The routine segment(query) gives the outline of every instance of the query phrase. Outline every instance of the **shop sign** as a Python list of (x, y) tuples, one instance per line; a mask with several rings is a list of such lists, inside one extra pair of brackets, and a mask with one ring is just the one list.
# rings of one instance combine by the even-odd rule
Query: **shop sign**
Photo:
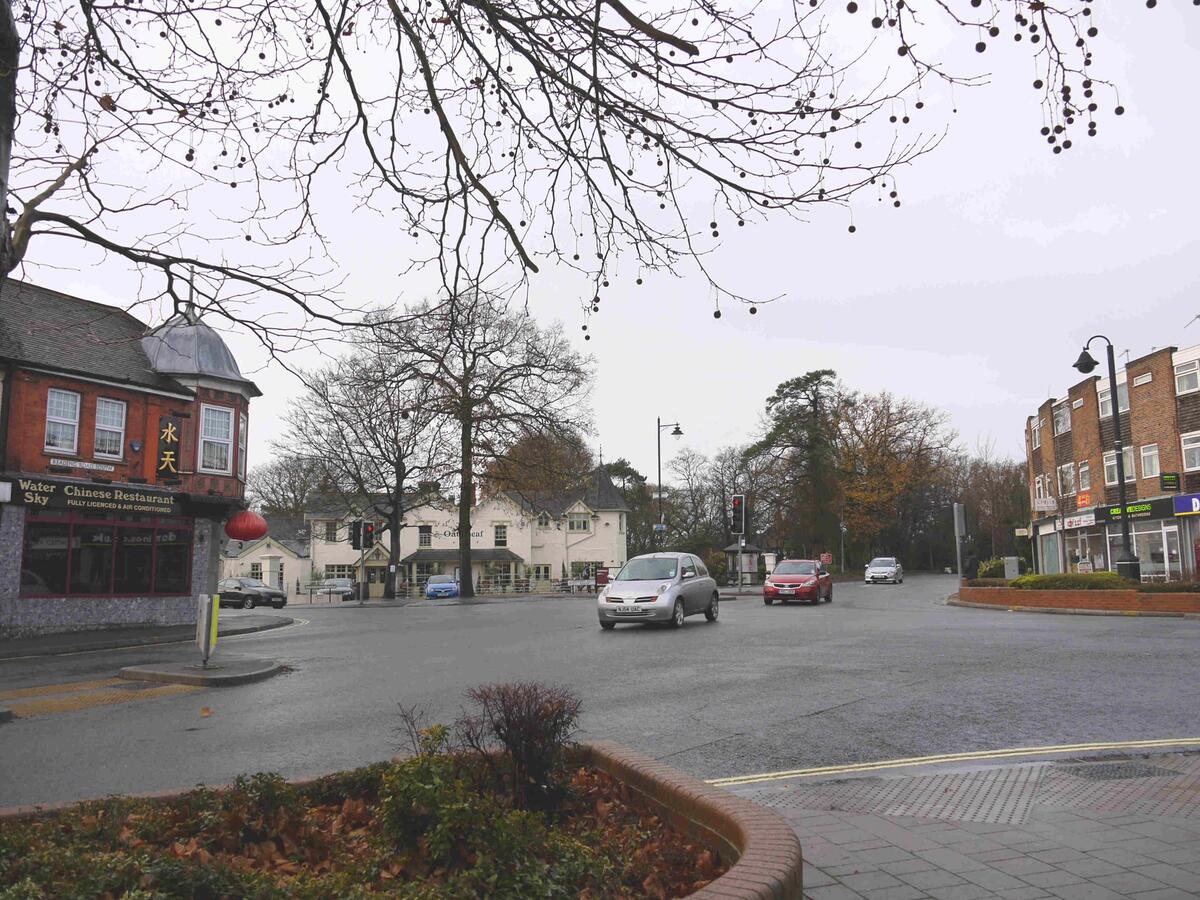
[(1175, 516), (1200, 515), (1200, 494), (1190, 494), (1173, 497), (1174, 511)]
[[(1131, 520), (1166, 518), (1175, 515), (1174, 498), (1162, 498), (1148, 501), (1135, 501), (1127, 504), (1125, 508)], [(1095, 514), (1096, 522), (1113, 522), (1120, 521), (1122, 517), (1120, 505), (1096, 507)]]
[(1092, 505), (1091, 501), (1090, 492), (1079, 492), (1076, 496), (1076, 506), (1081, 509)]
[(1045, 512), (1053, 511), (1057, 509), (1057, 502), (1055, 498), (1051, 497), (1034, 498), (1034, 511)]
[(181, 425), (181, 418), (163, 414), (159, 419), (157, 452), (156, 457), (156, 480), (179, 480)]
[(1061, 530), (1071, 530), (1093, 526), (1096, 522), (1096, 515), (1094, 511), (1081, 514), (1066, 516), (1061, 519), (1062, 526)]
[(1181, 489), (1181, 477), (1179, 473), (1172, 473), (1162, 472), (1160, 475), (1160, 490), (1166, 493), (1178, 493)]
[(6, 482), (12, 497), (12, 502), (34, 508), (171, 516), (179, 515), (180, 511), (175, 494), (139, 487), (66, 482), (43, 478), (20, 478)]
[(1080, 574), (1089, 574), (1093, 572), (1093, 566), (1091, 560), (1086, 558), (1081, 558), (1077, 564), (1077, 572)]

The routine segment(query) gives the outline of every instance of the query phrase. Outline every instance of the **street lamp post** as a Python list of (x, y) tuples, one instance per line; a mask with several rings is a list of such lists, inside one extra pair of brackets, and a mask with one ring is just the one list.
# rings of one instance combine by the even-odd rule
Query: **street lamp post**
[(1088, 352), (1091, 343), (1099, 338), (1106, 343), (1110, 399), (1114, 429), (1114, 445), (1117, 469), (1119, 502), (1121, 511), (1122, 549), (1117, 561), (1117, 574), (1140, 582), (1140, 563), (1132, 549), (1131, 544), (1124, 462), (1124, 451), (1121, 433), (1121, 421), (1113, 342), (1103, 335), (1095, 335), (1088, 340), (1073, 367), (1085, 375), (1092, 372), (1099, 364)]
[[(662, 431), (667, 428), (673, 428), (671, 435), (677, 438), (681, 437), (683, 433), (678, 422), (663, 425), (660, 416), (657, 420), (656, 438), (657, 442), (657, 483), (659, 526), (664, 526), (665, 522), (663, 510), (663, 495), (661, 475), (661, 439)], [(661, 527), (657, 531), (660, 536), (665, 530)], [(657, 540), (662, 541), (661, 536)]]

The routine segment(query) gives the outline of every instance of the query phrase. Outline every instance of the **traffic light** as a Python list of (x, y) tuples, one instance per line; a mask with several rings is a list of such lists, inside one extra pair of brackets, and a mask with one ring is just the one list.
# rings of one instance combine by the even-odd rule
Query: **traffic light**
[(362, 545), (363, 549), (369, 549), (374, 546), (376, 539), (376, 524), (372, 522), (364, 522), (362, 526)]
[(731, 533), (735, 535), (740, 535), (745, 533), (745, 495), (741, 494), (737, 494), (732, 496), (731, 517)]
[(356, 520), (350, 524), (350, 541), (352, 549), (362, 549), (362, 532), (363, 524), (361, 520)]

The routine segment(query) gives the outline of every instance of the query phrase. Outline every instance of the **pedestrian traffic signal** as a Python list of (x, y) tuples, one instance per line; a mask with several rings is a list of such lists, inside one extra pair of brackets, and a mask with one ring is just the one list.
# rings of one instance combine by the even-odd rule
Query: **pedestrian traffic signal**
[(363, 549), (369, 549), (374, 546), (376, 538), (375, 532), (376, 528), (376, 524), (372, 522), (364, 522), (362, 528), (362, 545)]
[(352, 549), (362, 549), (362, 532), (363, 524), (361, 520), (356, 520), (350, 524), (350, 541)]
[(732, 496), (731, 517), (731, 533), (735, 535), (740, 535), (745, 533), (745, 495), (738, 494)]

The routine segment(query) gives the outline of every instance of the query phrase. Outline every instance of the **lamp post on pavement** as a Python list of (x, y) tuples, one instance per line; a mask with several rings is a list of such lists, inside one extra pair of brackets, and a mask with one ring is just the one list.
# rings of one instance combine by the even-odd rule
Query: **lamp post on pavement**
[(1079, 357), (1072, 366), (1085, 375), (1091, 373), (1099, 364), (1088, 352), (1091, 343), (1098, 339), (1106, 342), (1110, 400), (1114, 433), (1114, 446), (1116, 458), (1119, 502), (1121, 511), (1122, 549), (1116, 562), (1117, 574), (1140, 582), (1140, 563), (1132, 549), (1131, 544), (1124, 462), (1124, 451), (1121, 433), (1121, 421), (1113, 342), (1103, 335), (1095, 335), (1086, 342)]
[(674, 428), (670, 435), (676, 438), (682, 437), (683, 433), (678, 422), (663, 425), (660, 416), (657, 420), (656, 438), (657, 442), (657, 482), (659, 526), (656, 530), (660, 543), (662, 539), (661, 535), (665, 532), (665, 522), (663, 510), (663, 494), (661, 476), (661, 439), (662, 431), (667, 428)]

